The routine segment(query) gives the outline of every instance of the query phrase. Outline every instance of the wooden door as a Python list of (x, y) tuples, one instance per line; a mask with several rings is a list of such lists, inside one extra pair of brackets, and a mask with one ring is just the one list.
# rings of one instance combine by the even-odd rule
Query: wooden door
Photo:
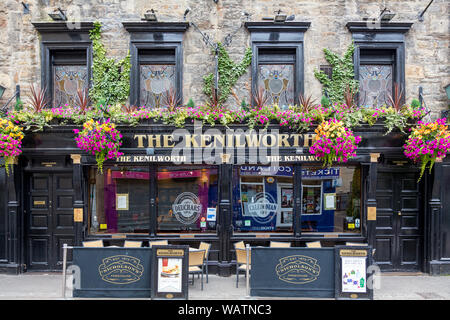
[(377, 173), (377, 214), (375, 254), (375, 260), (382, 270), (389, 271), (420, 271), (423, 257), (423, 222), (422, 197), (420, 186), (417, 182), (418, 178), (418, 173), (409, 171), (398, 171), (396, 172), (382, 171)]
[[(44, 270), (49, 271), (61, 269), (62, 263), (62, 249), (64, 242), (70, 246), (74, 244), (75, 233), (73, 219), (73, 198), (74, 194), (72, 176), (72, 172), (68, 173), (31, 173), (26, 180), (28, 183), (28, 200), (25, 220), (26, 226), (26, 257), (28, 270)], [(72, 259), (69, 251), (68, 261)]]

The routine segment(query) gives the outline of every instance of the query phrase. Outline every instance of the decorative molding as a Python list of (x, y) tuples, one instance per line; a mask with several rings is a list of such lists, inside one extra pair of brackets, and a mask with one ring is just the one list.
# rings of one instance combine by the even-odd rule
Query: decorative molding
[(137, 21), (124, 21), (122, 23), (125, 29), (129, 32), (185, 32), (189, 27), (189, 22), (159, 22)]
[(413, 24), (412, 22), (390, 22), (388, 23), (380, 22), (378, 26), (377, 23), (372, 23), (369, 21), (361, 21), (357, 22), (347, 22), (346, 27), (353, 33), (381, 33), (385, 32), (396, 33), (404, 33), (408, 32)]
[(70, 155), (72, 160), (73, 160), (73, 164), (81, 164), (81, 155), (79, 154), (72, 154)]
[(287, 22), (283, 23), (265, 22), (245, 22), (245, 27), (251, 32), (259, 31), (272, 32), (306, 32), (310, 26), (312, 22)]
[(93, 28), (94, 24), (93, 22), (72, 22), (67, 21), (63, 22), (32, 22), (32, 24), (35, 28), (35, 29), (41, 33), (49, 33), (49, 32), (53, 33), (57, 32), (72, 33), (87, 33)]

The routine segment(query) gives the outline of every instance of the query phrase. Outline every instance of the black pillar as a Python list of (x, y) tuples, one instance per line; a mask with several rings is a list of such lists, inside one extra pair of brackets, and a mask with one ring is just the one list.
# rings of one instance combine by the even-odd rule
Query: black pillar
[(370, 160), (368, 176), (368, 188), (365, 206), (366, 212), (367, 238), (368, 244), (374, 248), (376, 247), (376, 215), (377, 205), (376, 196), (377, 174), (377, 165), (379, 154), (375, 153), (370, 154)]
[(294, 213), (294, 236), (296, 239), (301, 237), (301, 220), (302, 200), (302, 196), (301, 192), (302, 188), (302, 163), (298, 163), (294, 165), (294, 174), (293, 178), (294, 178), (293, 184), (294, 200), (293, 215)]
[(83, 226), (88, 224), (84, 222), (88, 220), (88, 214), (84, 211), (83, 188), (83, 175), (81, 163), (81, 155), (77, 154), (72, 154), (71, 157), (73, 161), (73, 166), (72, 164), (73, 172), (73, 176), (74, 198), (73, 204), (74, 212), (74, 232), (75, 230), (74, 239), (74, 246), (80, 246), (83, 239)]
[(219, 166), (219, 207), (218, 209), (219, 213), (217, 229), (218, 229), (219, 245), (218, 270), (219, 276), (229, 276), (231, 273), (231, 247), (232, 225), (231, 221), (232, 213), (232, 173), (232, 164), (223, 164)]
[(21, 195), (20, 189), (22, 184), (21, 181), (21, 171), (18, 164), (18, 158), (16, 157), (12, 165), (8, 167), (9, 173), (6, 178), (7, 184), (7, 196), (8, 194), (7, 203), (7, 249), (8, 271), (16, 274), (22, 272), (22, 252), (21, 248), (22, 244), (22, 234), (23, 230), (22, 226), (21, 207), (22, 202), (20, 197)]

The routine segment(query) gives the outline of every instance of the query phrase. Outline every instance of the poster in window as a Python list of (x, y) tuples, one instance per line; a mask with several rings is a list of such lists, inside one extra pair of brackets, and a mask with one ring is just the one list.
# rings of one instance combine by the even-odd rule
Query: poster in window
[(366, 293), (366, 257), (341, 257), (342, 265), (342, 292), (362, 293)]
[(129, 210), (129, 199), (128, 194), (116, 194), (116, 210)]
[(182, 293), (182, 258), (159, 258), (158, 265), (158, 292), (173, 293)]
[(293, 189), (291, 188), (282, 188), (281, 191), (281, 207), (284, 208), (292, 208), (293, 204)]

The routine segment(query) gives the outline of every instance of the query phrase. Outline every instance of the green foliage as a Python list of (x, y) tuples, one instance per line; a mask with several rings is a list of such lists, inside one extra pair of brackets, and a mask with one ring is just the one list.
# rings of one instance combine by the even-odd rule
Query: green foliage
[(323, 88), (327, 93), (332, 103), (340, 103), (344, 102), (344, 93), (347, 87), (356, 93), (358, 90), (358, 82), (354, 78), (353, 52), (355, 48), (353, 42), (342, 57), (337, 54), (332, 52), (328, 49), (324, 49), (325, 58), (332, 67), (332, 75), (331, 79), (322, 71), (318, 70), (314, 70), (314, 74), (315, 76), (323, 86)]
[(96, 104), (111, 104), (111, 105), (125, 102), (128, 99), (130, 90), (130, 72), (131, 66), (129, 53), (124, 59), (117, 62), (114, 59), (106, 57), (106, 50), (101, 42), (101, 24), (98, 22), (94, 22), (94, 28), (90, 32), (90, 39), (92, 40), (93, 50), (92, 79), (93, 85), (89, 93), (91, 100)]
[(17, 111), (23, 110), (24, 105), (21, 99), (18, 99), (15, 104), (14, 106), (14, 110)]
[[(244, 57), (240, 63), (238, 64), (231, 60), (227, 52), (221, 43), (218, 43), (219, 54), (218, 55), (218, 71), (219, 75), (218, 86), (219, 91), (218, 94), (218, 103), (221, 104), (225, 103), (229, 96), (232, 88), (236, 82), (247, 70), (248, 66), (250, 66), (252, 57), (252, 52), (251, 48), (247, 48), (245, 52)], [(214, 87), (214, 74), (211, 73), (203, 77), (204, 82), (203, 93), (212, 100)]]
[(411, 107), (414, 108), (419, 108), (420, 106), (420, 101), (417, 99), (412, 99), (411, 103)]
[(242, 99), (241, 104), (241, 109), (247, 111), (249, 110), (249, 104), (246, 103), (245, 99)]
[(187, 105), (185, 105), (189, 108), (194, 108), (195, 106), (194, 102), (192, 98), (191, 97), (188, 101)]
[(330, 102), (328, 98), (324, 95), (323, 95), (321, 99), (321, 105), (324, 107), (328, 107), (330, 104)]

